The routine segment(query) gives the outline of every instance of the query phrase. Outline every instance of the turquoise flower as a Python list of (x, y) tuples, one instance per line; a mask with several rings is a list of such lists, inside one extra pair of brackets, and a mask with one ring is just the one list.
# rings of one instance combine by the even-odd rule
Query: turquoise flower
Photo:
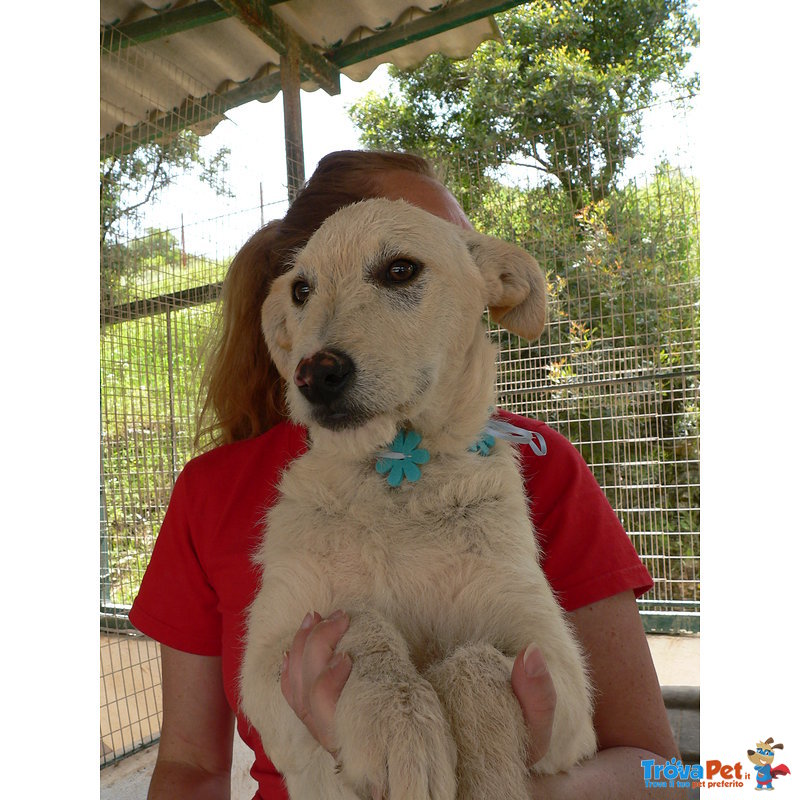
[(399, 486), (403, 479), (414, 482), (420, 478), (421, 472), (418, 465), (427, 463), (430, 458), (429, 452), (423, 448), (418, 448), (422, 437), (416, 432), (412, 430), (405, 432), (400, 430), (387, 451), (381, 451), (384, 455), (377, 460), (376, 469), (378, 473), (384, 475), (388, 473), (387, 483), (393, 487)]
[(476, 452), (482, 456), (488, 456), (495, 444), (495, 440), (493, 436), (483, 431), (480, 438), (467, 449), (471, 452)]

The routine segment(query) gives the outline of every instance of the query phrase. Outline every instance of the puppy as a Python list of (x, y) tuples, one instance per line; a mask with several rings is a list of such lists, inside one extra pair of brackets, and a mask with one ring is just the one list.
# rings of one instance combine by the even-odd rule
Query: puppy
[[(549, 751), (533, 768), (542, 774), (564, 770), (595, 751), (590, 692), (580, 651), (543, 575), (514, 448), (505, 441), (479, 446), (494, 402), (495, 354), (481, 320), (487, 304), (495, 321), (525, 338), (538, 338), (545, 323), (545, 284), (537, 263), (521, 249), (452, 224), (404, 202), (374, 198), (332, 214), (297, 255), (290, 270), (275, 280), (262, 308), (262, 327), (270, 353), (286, 383), (292, 418), (308, 427), (311, 448), (282, 475), (279, 500), (267, 514), (265, 539), (256, 560), (263, 570), (262, 586), (250, 610), (241, 681), (242, 705), (294, 800), (365, 798), (374, 790), (393, 800), (528, 800), (527, 729), (509, 681), (514, 655), (534, 641), (542, 651), (559, 696)], [(282, 658), (307, 611), (325, 614), (344, 608), (352, 621), (338, 648), (351, 655), (353, 667), (335, 710), (335, 732), (339, 764), (317, 744), (287, 704), (279, 689)]]

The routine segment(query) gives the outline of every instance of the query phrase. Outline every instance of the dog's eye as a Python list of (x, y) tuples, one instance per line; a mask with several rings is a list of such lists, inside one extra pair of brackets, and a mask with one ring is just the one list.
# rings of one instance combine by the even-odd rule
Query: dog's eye
[(303, 305), (307, 300), (311, 292), (311, 287), (304, 279), (299, 279), (293, 283), (291, 290), (293, 301), (296, 305)]
[(386, 282), (395, 284), (407, 282), (416, 276), (419, 270), (419, 265), (410, 261), (401, 259), (392, 262), (387, 268), (385, 274)]

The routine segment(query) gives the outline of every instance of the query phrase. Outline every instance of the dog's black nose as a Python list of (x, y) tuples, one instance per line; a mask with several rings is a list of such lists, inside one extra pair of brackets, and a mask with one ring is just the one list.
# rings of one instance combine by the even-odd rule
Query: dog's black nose
[(321, 350), (313, 355), (301, 360), (294, 373), (294, 380), (295, 384), (306, 399), (313, 404), (328, 405), (338, 398), (351, 381), (355, 372), (355, 366), (351, 358), (342, 352), (334, 350)]

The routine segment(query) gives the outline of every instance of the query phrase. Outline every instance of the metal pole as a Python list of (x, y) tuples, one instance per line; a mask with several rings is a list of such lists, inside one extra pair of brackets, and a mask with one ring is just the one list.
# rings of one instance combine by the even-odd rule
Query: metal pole
[(300, 69), (299, 54), (295, 45), (291, 41), (280, 61), (281, 83), (284, 112), (286, 163), (287, 167), (287, 184), (289, 201), (292, 201), (305, 181), (300, 92)]
[[(103, 451), (103, 443), (101, 434), (100, 451), (100, 553), (100, 599), (101, 611), (111, 603), (111, 573), (109, 559), (109, 537), (108, 533), (106, 499), (104, 486)], [(101, 432), (102, 430), (102, 404), (101, 406)]]
[(168, 394), (170, 425), (170, 453), (173, 485), (177, 479), (179, 471), (177, 456), (177, 431), (175, 411), (174, 363), (172, 328), (172, 317), (171, 310), (168, 306), (166, 310), (166, 328), (168, 363), (167, 367), (168, 371)]

